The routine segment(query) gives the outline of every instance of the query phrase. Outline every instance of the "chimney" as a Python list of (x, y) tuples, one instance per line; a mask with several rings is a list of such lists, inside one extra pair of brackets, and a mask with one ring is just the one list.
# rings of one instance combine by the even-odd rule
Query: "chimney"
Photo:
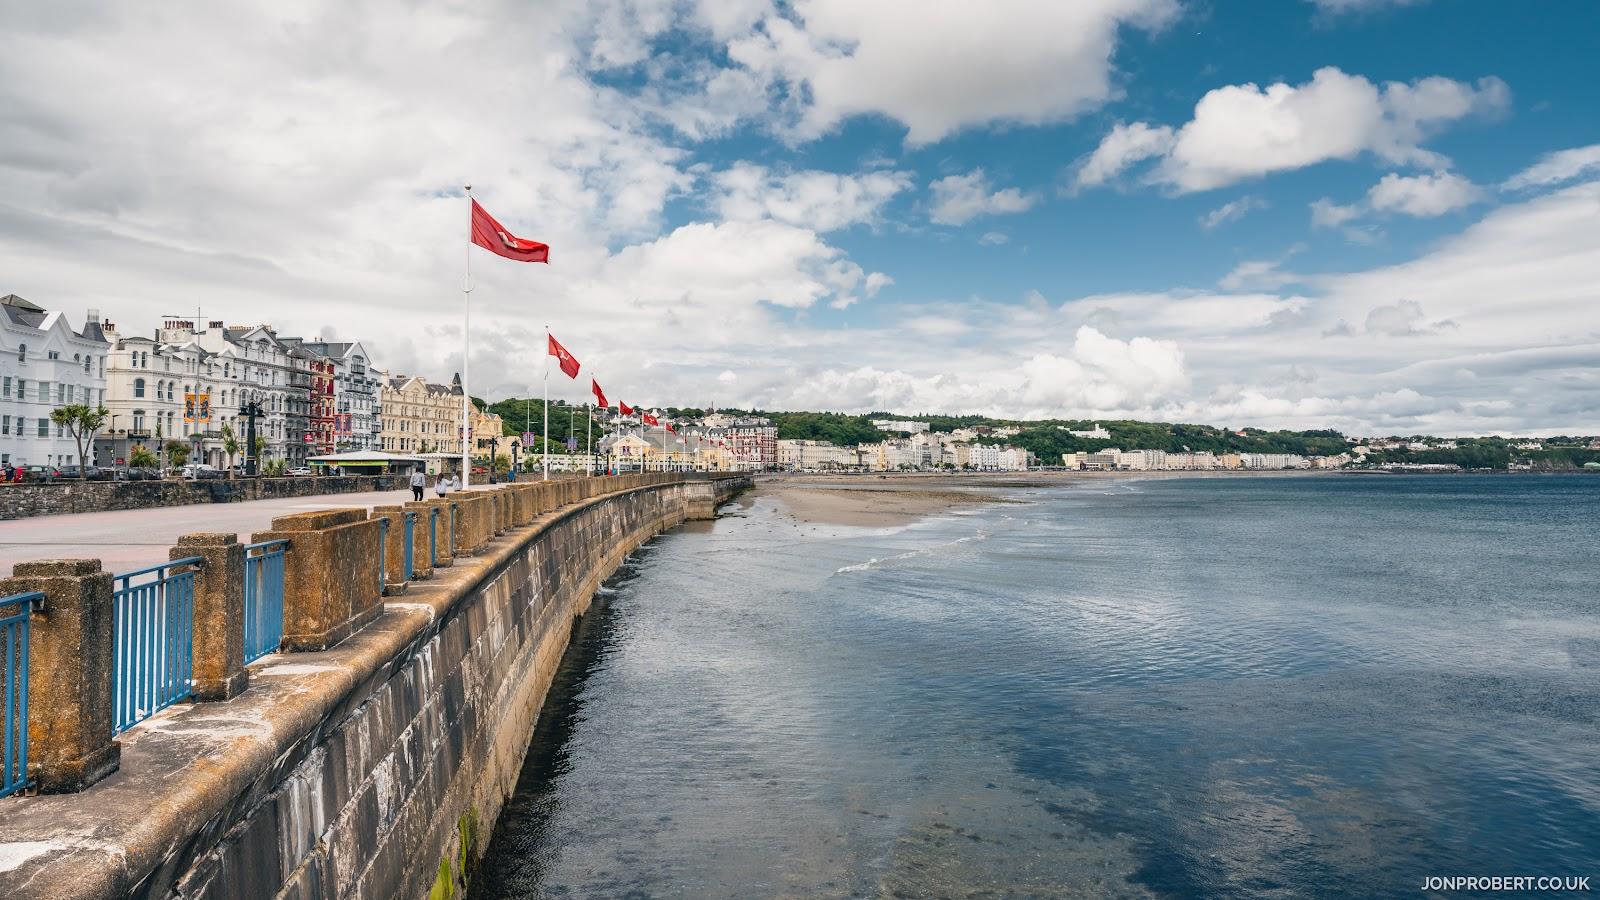
[(91, 323), (99, 322), (100, 318), (100, 310), (92, 308), (87, 310), (87, 321)]
[(213, 320), (209, 322), (209, 328), (213, 330), (220, 330), (224, 328), (224, 324), (222, 320)]

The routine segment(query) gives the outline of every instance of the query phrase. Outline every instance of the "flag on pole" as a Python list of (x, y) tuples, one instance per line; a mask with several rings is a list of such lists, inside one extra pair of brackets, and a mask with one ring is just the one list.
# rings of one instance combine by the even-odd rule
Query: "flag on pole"
[(625, 402), (619, 401), (619, 410), (621, 415), (626, 416), (631, 416), (635, 412), (634, 408), (629, 406)]
[(580, 363), (552, 336), (548, 336), (548, 355), (558, 359), (561, 371), (569, 377), (575, 379), (580, 371)]
[(676, 434), (675, 430), (669, 422), (664, 427), (667, 432)]
[(659, 425), (660, 423), (656, 417), (648, 413), (641, 413), (641, 420), (644, 424), (651, 425)]
[(503, 257), (517, 261), (548, 263), (549, 248), (546, 244), (514, 236), (505, 229), (474, 199), (471, 203), (471, 242)]
[(596, 380), (592, 378), (591, 381), (592, 391), (597, 401), (597, 405), (602, 408), (609, 408), (609, 404), (605, 395), (601, 387)]

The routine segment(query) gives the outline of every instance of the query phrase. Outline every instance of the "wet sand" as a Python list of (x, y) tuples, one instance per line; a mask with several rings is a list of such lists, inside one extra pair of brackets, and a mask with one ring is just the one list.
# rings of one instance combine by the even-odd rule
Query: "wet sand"
[(972, 473), (956, 474), (918, 473), (844, 476), (805, 474), (766, 475), (758, 479), (756, 488), (747, 498), (769, 497), (781, 503), (790, 516), (802, 523), (882, 527), (895, 527), (968, 505), (1013, 502), (986, 489), (1044, 487), (1098, 479), (1307, 476), (1330, 473), (1297, 471), (1157, 471)]
[(913, 477), (870, 481), (866, 479), (831, 480), (812, 477), (780, 477), (761, 479), (750, 498), (769, 497), (778, 501), (790, 516), (803, 523), (877, 527), (889, 527), (908, 524), (922, 518), (964, 506), (1008, 501), (981, 488), (1000, 485), (992, 479), (944, 477), (935, 485)]

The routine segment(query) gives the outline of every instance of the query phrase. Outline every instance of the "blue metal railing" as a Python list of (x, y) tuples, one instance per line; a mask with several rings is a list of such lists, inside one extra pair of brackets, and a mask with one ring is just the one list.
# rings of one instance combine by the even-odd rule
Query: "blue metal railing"
[(29, 618), (34, 604), (44, 602), (43, 593), (33, 592), (0, 598), (0, 638), (5, 644), (4, 692), (4, 749), (3, 768), (0, 772), (0, 797), (7, 796), (27, 787), (29, 647)]
[(388, 518), (379, 518), (379, 555), (378, 578), (378, 591), (380, 596), (385, 593), (386, 577), (386, 567)]
[(192, 695), (192, 672), (194, 579), (203, 558), (194, 556), (115, 576), (114, 605), (114, 650), (113, 721), (114, 733), (119, 733), (160, 710)]
[(284, 627), (285, 554), (289, 546), (289, 540), (281, 539), (247, 545), (245, 549), (244, 584), (244, 660), (247, 664), (277, 650), (282, 642)]
[(402, 581), (410, 581), (414, 576), (414, 544), (415, 512), (403, 512), (403, 521), (404, 519)]
[(451, 552), (454, 557), (457, 548), (456, 541), (456, 532), (458, 503), (451, 503), (450, 508), (450, 526), (449, 531)]
[(437, 531), (438, 507), (430, 507), (429, 531), (430, 568), (438, 568), (437, 549)]

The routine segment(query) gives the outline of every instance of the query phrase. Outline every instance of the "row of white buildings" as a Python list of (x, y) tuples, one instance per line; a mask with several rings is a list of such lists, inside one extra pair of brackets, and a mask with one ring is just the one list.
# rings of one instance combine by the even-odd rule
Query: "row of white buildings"
[[(352, 450), (433, 451), (459, 455), (461, 389), (379, 372), (363, 343), (283, 336), (267, 324), (230, 326), (221, 321), (169, 319), (150, 334), (126, 334), (91, 310), (83, 327), (75, 329), (63, 314), (12, 295), (0, 297), (0, 462), (18, 466), (125, 465), (138, 445), (157, 453), (172, 440), (183, 444), (191, 461), (222, 467), (245, 460), (252, 411), (260, 459), (298, 467), (314, 456)], [(71, 404), (106, 407), (109, 415), (90, 452), (84, 455), (66, 429), (49, 421), (52, 410)], [(499, 436), (499, 418), (480, 412), (473, 417), (474, 438)], [(383, 415), (386, 395), (394, 413)]]
[(1106, 448), (1099, 451), (1064, 453), (1062, 461), (1065, 468), (1089, 471), (1236, 470), (1279, 470), (1336, 468), (1350, 461), (1350, 457), (1343, 455), (1332, 457), (1307, 457), (1295, 454), (1261, 453), (1170, 452), (1150, 449), (1125, 450)]
[(954, 433), (918, 432), (906, 439), (895, 439), (843, 448), (826, 441), (806, 440), (778, 440), (778, 468), (794, 471), (896, 471), (935, 469), (939, 468), (986, 471), (1026, 471), (1033, 461), (1029, 452), (1021, 448), (982, 443), (974, 436), (957, 437)]

